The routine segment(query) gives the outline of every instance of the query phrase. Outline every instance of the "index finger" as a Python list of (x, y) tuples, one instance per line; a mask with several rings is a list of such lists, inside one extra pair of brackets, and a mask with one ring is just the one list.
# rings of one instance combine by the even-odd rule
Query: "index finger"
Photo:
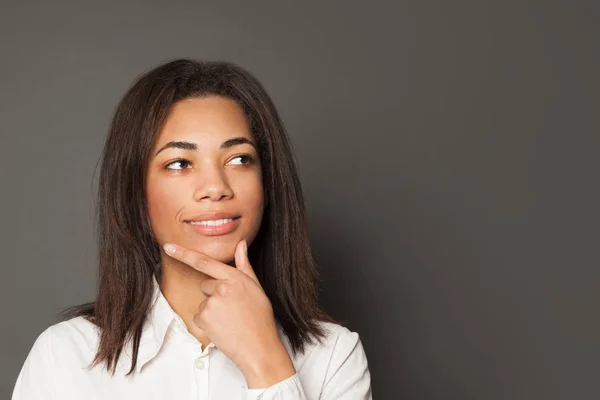
[(171, 243), (164, 243), (163, 248), (168, 255), (189, 265), (195, 269), (208, 275), (216, 279), (228, 279), (231, 275), (230, 267), (217, 261), (206, 255)]

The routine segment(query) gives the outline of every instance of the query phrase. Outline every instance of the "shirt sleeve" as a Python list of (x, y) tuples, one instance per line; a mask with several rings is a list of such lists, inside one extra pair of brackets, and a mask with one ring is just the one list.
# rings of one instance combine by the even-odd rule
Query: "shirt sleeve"
[(337, 339), (327, 371), (323, 388), (320, 399), (326, 400), (330, 399), (345, 400), (372, 400), (371, 380), (370, 373), (365, 352), (359, 336), (356, 332), (349, 331), (340, 335)]
[[(365, 352), (357, 332), (348, 331), (339, 335), (335, 342), (326, 372), (323, 387), (319, 397), (320, 400), (372, 400), (371, 380), (370, 373)], [(295, 375), (266, 389), (247, 389), (246, 400), (307, 400), (299, 376)]]
[(49, 327), (38, 336), (22, 366), (15, 385), (12, 396), (12, 400), (38, 400), (55, 399), (54, 387), (52, 384), (52, 363), (50, 345), (51, 347), (51, 332)]
[(246, 400), (305, 400), (307, 399), (297, 373), (292, 376), (274, 385), (267, 388), (257, 389), (246, 389)]

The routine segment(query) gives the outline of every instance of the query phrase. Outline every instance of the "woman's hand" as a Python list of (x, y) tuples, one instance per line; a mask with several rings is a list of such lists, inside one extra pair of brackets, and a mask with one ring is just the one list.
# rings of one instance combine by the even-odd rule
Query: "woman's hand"
[[(241, 240), (236, 247), (235, 256), (235, 269), (204, 254), (173, 244), (164, 244), (165, 252), (174, 258), (213, 278), (204, 280), (198, 288), (208, 297), (199, 304), (198, 312), (194, 317), (194, 323), (207, 334), (217, 347), (237, 365), (243, 373), (250, 388), (268, 387), (289, 377), (296, 373), (288, 353), (280, 339), (276, 326), (272, 306), (257, 278), (248, 259), (246, 240)], [(170, 245), (175, 251), (169, 252)]]

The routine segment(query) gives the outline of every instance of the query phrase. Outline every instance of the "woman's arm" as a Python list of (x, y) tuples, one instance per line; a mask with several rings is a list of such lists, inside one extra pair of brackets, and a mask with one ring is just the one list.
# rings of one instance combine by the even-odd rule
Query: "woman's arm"
[(56, 398), (52, 379), (53, 365), (51, 354), (51, 327), (49, 327), (38, 336), (31, 349), (19, 373), (12, 395), (12, 400), (50, 400)]
[[(359, 333), (349, 331), (338, 335), (329, 361), (323, 386), (319, 399), (324, 400), (372, 400), (371, 380), (366, 355), (358, 334)], [(247, 389), (246, 400), (307, 400), (299, 375), (296, 374), (266, 389)]]
[(348, 400), (372, 400), (371, 379), (366, 355), (359, 336), (356, 332), (349, 331), (340, 335), (337, 339), (329, 366), (327, 371), (324, 386), (320, 398), (325, 400), (329, 399)]

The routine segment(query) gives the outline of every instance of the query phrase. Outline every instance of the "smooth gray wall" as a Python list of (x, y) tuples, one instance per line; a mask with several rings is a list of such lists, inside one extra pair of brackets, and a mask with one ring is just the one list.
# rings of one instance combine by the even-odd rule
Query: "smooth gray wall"
[(0, 233), (2, 252), (0, 398), (9, 398), (19, 370), (35, 339), (65, 306), (91, 300), (96, 282), (93, 206), (97, 180), (93, 175), (113, 108), (131, 81), (145, 70), (174, 57), (231, 60), (247, 68), (263, 82), (277, 105), (295, 146), (310, 218), (311, 236), (323, 276), (322, 305), (361, 336), (370, 362), (375, 399), (600, 399), (599, 246), (599, 52), (599, 2), (470, 1), (334, 2), (327, 1), (211, 2), (163, 1), (62, 2), (2, 1), (0, 11), (0, 179), (2, 198)]

